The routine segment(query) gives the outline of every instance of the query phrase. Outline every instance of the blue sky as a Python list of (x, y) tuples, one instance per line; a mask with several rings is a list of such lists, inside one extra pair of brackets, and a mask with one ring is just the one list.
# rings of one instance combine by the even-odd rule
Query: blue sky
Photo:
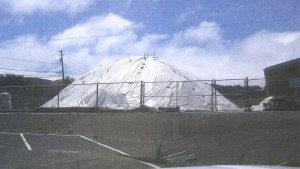
[[(59, 50), (63, 49), (65, 51), (69, 66), (80, 70), (80, 72), (70, 68), (68, 74), (79, 75), (100, 64), (109, 64), (121, 58), (133, 55), (143, 55), (143, 52), (155, 53), (175, 66), (184, 65), (182, 69), (195, 74), (200, 78), (222, 78), (242, 76), (252, 76), (259, 77), (263, 76), (262, 68), (276, 63), (299, 57), (296, 50), (300, 40), (300, 1), (296, 0), (191, 0), (104, 0), (101, 1), (91, 0), (82, 1), (78, 0), (46, 0), (42, 1), (34, 0), (0, 0), (0, 56), (39, 61), (55, 62)], [(59, 69), (51, 65), (39, 64), (31, 65), (1, 58), (0, 67), (20, 69), (33, 69), (38, 71), (44, 68), (51, 70)], [(75, 40), (65, 40), (69, 37), (100, 36), (92, 38)], [(130, 33), (129, 35), (104, 38), (102, 36)], [(212, 62), (216, 64), (214, 69), (207, 65)], [(238, 64), (236, 68), (238, 72), (231, 67)], [(56, 38), (63, 39), (59, 41), (51, 40)], [(14, 41), (14, 43), (7, 43), (7, 41)]]

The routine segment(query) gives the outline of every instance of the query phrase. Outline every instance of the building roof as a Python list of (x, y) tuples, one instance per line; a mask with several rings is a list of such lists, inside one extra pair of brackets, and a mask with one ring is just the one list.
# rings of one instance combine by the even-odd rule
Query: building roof
[(292, 64), (299, 62), (300, 64), (300, 58), (295, 59), (291, 60), (281, 63), (271, 66), (268, 67), (264, 69), (264, 71), (268, 71), (274, 69), (286, 66)]

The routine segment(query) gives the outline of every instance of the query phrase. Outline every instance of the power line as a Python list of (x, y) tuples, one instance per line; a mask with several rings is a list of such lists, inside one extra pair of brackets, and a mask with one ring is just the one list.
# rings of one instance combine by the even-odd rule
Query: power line
[(37, 63), (52, 64), (59, 64), (57, 63), (43, 62), (39, 61), (27, 60), (15, 58), (12, 58), (0, 56), (0, 58), (12, 60), (20, 61), (33, 63)]
[(32, 78), (47, 78), (60, 79), (60, 76), (36, 76), (26, 75), (22, 75), (23, 77)]
[(30, 72), (43, 73), (45, 73), (49, 72), (56, 73), (60, 71), (39, 71), (25, 70), (16, 69), (8, 68), (4, 68), (0, 67), (0, 70), (8, 70), (17, 71)]
[(277, 20), (269, 20), (261, 21), (245, 22), (238, 23), (226, 24), (222, 24), (214, 26), (208, 26), (188, 28), (186, 29), (197, 29), (206, 28), (221, 27), (237, 26), (246, 25), (251, 25), (253, 24), (268, 23), (276, 22), (291, 21), (296, 19), (279, 19)]
[[(53, 74), (18, 74), (16, 75), (27, 77), (42, 77), (40, 76), (45, 77), (57, 77), (61, 75)], [(4, 73), (0, 73), (0, 75), (7, 75), (7, 72), (6, 74)]]
[(82, 71), (71, 66), (67, 64), (65, 64), (66, 66), (71, 68), (72, 69), (76, 70), (82, 73), (86, 73)]
[(81, 70), (84, 70), (86, 66), (83, 66), (83, 62), (79, 63), (81, 62), (77, 61), (74, 59), (70, 60), (72, 59), (64, 58), (68, 61), (66, 62), (69, 62), (76, 67), (80, 67)]
[[(72, 40), (84, 39), (95, 38), (104, 38), (118, 36), (133, 35), (137, 34), (132, 32), (130, 33), (124, 33), (109, 35), (101, 35), (83, 36), (73, 37), (59, 38), (49, 39), (47, 40), (43, 39), (38, 39), (34, 41), (29, 40), (27, 41), (4, 41), (0, 42), (1, 43), (25, 43), (29, 42), (48, 41), (53, 41)], [(280, 22), (296, 20), (297, 19), (277, 19), (275, 20), (268, 20), (258, 21), (246, 22), (227, 24), (221, 24), (214, 26), (202, 26), (198, 27), (188, 28), (185, 30), (192, 29), (201, 29), (217, 27), (226, 27), (246, 25), (258, 24), (265, 23)], [(144, 32), (144, 34), (151, 33), (153, 32)]]
[(18, 43), (23, 42), (21, 43), (25, 42), (23, 43), (30, 42), (46, 41), (51, 41), (51, 40), (55, 41), (70, 40), (86, 39), (93, 38), (95, 38), (104, 37), (102, 38), (109, 37), (117, 36), (132, 35), (136, 33), (122, 33), (124, 34), (120, 34), (106, 35), (98, 35), (100, 36), (96, 35), (90, 36), (74, 37), (58, 38), (51, 39), (47, 40), (44, 40), (38, 39), (34, 41), (7, 41), (0, 42), (1, 43)]

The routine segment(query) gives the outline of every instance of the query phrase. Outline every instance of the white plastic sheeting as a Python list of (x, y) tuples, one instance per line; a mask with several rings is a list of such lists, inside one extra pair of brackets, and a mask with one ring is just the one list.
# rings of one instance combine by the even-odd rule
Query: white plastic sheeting
[[(211, 86), (205, 82), (173, 82), (176, 81), (189, 81), (198, 79), (189, 74), (181, 72), (180, 70), (169, 65), (156, 57), (130, 57), (121, 60), (118, 62), (108, 67), (104, 67), (100, 66), (90, 71), (67, 87), (59, 93), (59, 107), (97, 107), (95, 106), (118, 109), (132, 109), (140, 106), (141, 81), (145, 81), (144, 92), (144, 105), (151, 107), (171, 107), (180, 106), (181, 110), (210, 110), (212, 105)], [(217, 96), (217, 110), (238, 110), (237, 106), (222, 96)], [(57, 107), (57, 96), (46, 103), (41, 107)], [(98, 83), (98, 104), (96, 104), (97, 90), (97, 84), (94, 83)], [(123, 83), (114, 83), (116, 82), (125, 82)], [(127, 82), (135, 82), (133, 83), (125, 83)], [(220, 95), (218, 91), (216, 95)]]

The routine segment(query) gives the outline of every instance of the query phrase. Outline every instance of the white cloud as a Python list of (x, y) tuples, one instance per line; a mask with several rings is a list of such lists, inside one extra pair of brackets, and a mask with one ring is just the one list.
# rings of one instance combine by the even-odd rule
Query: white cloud
[(246, 72), (249, 76), (255, 74), (259, 74), (259, 76), (264, 76), (262, 71), (265, 67), (269, 66), (292, 59), (298, 58), (299, 56), (297, 52), (297, 49), (300, 44), (300, 32), (286, 32), (280, 33), (265, 31), (260, 31), (249, 37), (241, 41), (236, 43), (232, 48), (234, 56), (232, 57), (237, 64), (237, 68), (241, 71)]
[[(172, 63), (179, 67), (182, 65), (187, 65), (182, 67), (202, 79), (209, 78), (242, 78), (246, 76), (253, 77), (263, 77), (263, 69), (268, 66), (299, 57), (297, 53), (297, 48), (300, 44), (300, 39), (299, 32), (288, 32), (278, 33), (265, 31), (261, 31), (250, 36), (240, 41), (232, 42), (229, 43), (222, 38), (221, 34), (217, 31), (211, 34), (213, 38), (217, 40), (213, 41), (213, 47), (205, 46), (200, 43), (198, 46), (192, 45), (172, 46), (168, 46), (168, 48), (162, 50), (162, 55), (167, 56)], [(202, 29), (197, 29), (201, 35)], [(206, 45), (209, 42), (205, 42)], [(181, 60), (179, 62), (175, 60)]]
[[(87, 20), (72, 27), (52, 37), (55, 41), (50, 41), (50, 44), (54, 46), (63, 48), (67, 47), (71, 47), (90, 46), (94, 44), (102, 38), (106, 38), (110, 35), (121, 34), (132, 34), (134, 30), (143, 26), (142, 24), (134, 23), (119, 16), (112, 13), (102, 16), (96, 16), (92, 17)], [(55, 39), (62, 39), (71, 38), (74, 37), (82, 37), (81, 39), (56, 41)]]
[(199, 24), (199, 25), (195, 27), (191, 27), (187, 29), (174, 34), (172, 39), (171, 41), (174, 45), (183, 46), (201, 46), (216, 45), (220, 43), (222, 43), (222, 33), (217, 23), (204, 21)]
[(123, 52), (128, 44), (128, 43), (136, 41), (137, 37), (135, 34), (127, 34), (129, 35), (119, 36), (114, 36), (107, 38), (102, 38), (98, 40), (98, 42), (95, 47), (95, 52), (97, 52), (99, 54), (108, 54), (112, 55), (122, 53), (126, 54)]
[(201, 5), (199, 4), (195, 4), (197, 5), (193, 5), (193, 6), (186, 9), (185, 10), (184, 12), (180, 14), (178, 18), (176, 19), (175, 23), (179, 24), (184, 22), (191, 17), (201, 10)]
[[(243, 78), (247, 76), (255, 78), (259, 77), (263, 77), (263, 69), (268, 66), (299, 57), (297, 52), (300, 45), (300, 32), (272, 32), (263, 30), (238, 41), (229, 41), (223, 38), (223, 32), (217, 23), (204, 21), (195, 27), (191, 27), (171, 35), (157, 34), (145, 34), (141, 36), (136, 34), (137, 29), (141, 29), (143, 25), (126, 19), (114, 14), (109, 14), (101, 16), (94, 16), (52, 37), (51, 41), (45, 42), (34, 42), (32, 48), (24, 49), (20, 46), (0, 46), (0, 55), (18, 58), (27, 58), (33, 60), (40, 60), (47, 61), (57, 59), (58, 53), (57, 51), (63, 49), (65, 53), (66, 63), (75, 66), (70, 60), (80, 65), (77, 68), (83, 71), (87, 71), (100, 64), (106, 66), (121, 58), (136, 55), (143, 55), (145, 51), (152, 55), (155, 52), (158, 57), (162, 58), (179, 69), (190, 72), (195, 75), (200, 79)], [(0, 66), (14, 66), (19, 69), (24, 68), (30, 68), (23, 65), (12, 61), (10, 62), (1, 62)], [(75, 37), (94, 36), (98, 37), (70, 40), (53, 40)], [(35, 36), (21, 37), (19, 39), (31, 39), (36, 40)], [(104, 37), (116, 34), (127, 34), (120, 36), (114, 36)], [(37, 70), (41, 69), (38, 65), (31, 67)], [(70, 70), (77, 74), (74, 70)]]
[(0, 5), (6, 10), (12, 13), (17, 14), (23, 14), (30, 15), (37, 12), (63, 12), (67, 13), (71, 15), (82, 11), (92, 4), (94, 0), (0, 0)]

